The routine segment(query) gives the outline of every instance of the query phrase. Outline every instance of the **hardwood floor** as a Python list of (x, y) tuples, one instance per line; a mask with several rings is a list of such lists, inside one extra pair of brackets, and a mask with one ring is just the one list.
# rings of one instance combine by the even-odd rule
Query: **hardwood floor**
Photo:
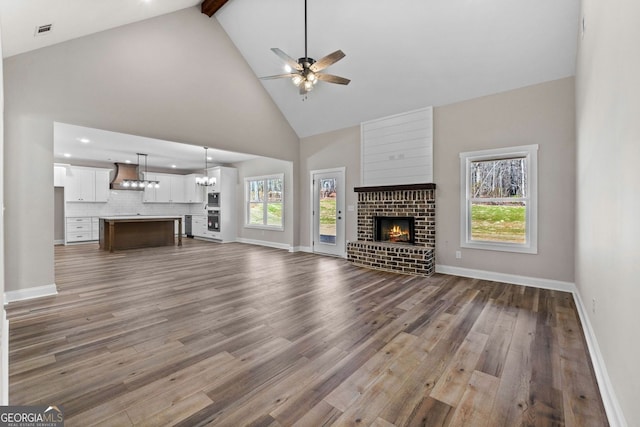
[(10, 304), (10, 403), (14, 405), (63, 405), (67, 426), (112, 425), (326, 426), (330, 425), (399, 426), (608, 426), (571, 294), (438, 274), (426, 279), (356, 268), (344, 260), (240, 244), (214, 244), (187, 239), (182, 248), (166, 247), (109, 253), (92, 244), (56, 248), (57, 296)]

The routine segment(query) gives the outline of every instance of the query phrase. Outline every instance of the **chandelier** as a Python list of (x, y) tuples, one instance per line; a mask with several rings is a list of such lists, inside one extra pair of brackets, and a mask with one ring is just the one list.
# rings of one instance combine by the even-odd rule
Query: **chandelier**
[(207, 177), (208, 171), (207, 172), (208, 166), (208, 147), (204, 146), (205, 152), (205, 159), (204, 176), (200, 177), (196, 177), (195, 180), (197, 185), (208, 187), (209, 186), (215, 186), (216, 182), (216, 178), (214, 177)]
[(147, 174), (147, 154), (137, 153), (138, 171), (138, 179), (136, 180), (127, 179), (122, 182), (122, 187), (139, 188), (160, 188), (159, 181), (153, 180), (148, 180), (140, 176), (140, 156), (144, 156), (144, 162), (145, 166), (144, 171), (144, 176), (148, 175)]

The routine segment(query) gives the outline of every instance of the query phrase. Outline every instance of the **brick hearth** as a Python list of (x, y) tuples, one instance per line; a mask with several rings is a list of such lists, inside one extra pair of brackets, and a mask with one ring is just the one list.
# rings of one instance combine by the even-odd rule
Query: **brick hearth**
[[(411, 185), (372, 187), (358, 187), (354, 189), (358, 194), (357, 235), (358, 240), (347, 245), (347, 251), (348, 259), (357, 265), (365, 267), (414, 275), (428, 276), (434, 273), (435, 265), (434, 253), (435, 243), (435, 184), (415, 184)], [(374, 241), (374, 216), (405, 217), (415, 217), (415, 244), (379, 242)]]

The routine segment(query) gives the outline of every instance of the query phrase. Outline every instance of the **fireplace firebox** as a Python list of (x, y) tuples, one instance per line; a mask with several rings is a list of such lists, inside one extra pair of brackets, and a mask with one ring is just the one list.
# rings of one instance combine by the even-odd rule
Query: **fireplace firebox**
[(414, 217), (398, 217), (376, 216), (374, 218), (374, 240), (382, 242), (397, 243), (414, 244), (415, 240), (414, 233)]

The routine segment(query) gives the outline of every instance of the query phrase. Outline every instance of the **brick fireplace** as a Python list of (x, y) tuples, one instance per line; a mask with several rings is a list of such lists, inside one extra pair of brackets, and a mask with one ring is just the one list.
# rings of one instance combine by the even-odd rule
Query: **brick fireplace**
[(435, 184), (420, 184), (366, 187), (357, 187), (353, 190), (358, 193), (357, 234), (358, 241), (348, 243), (347, 248), (348, 259), (358, 266), (415, 275), (428, 276), (434, 273), (435, 265)]

